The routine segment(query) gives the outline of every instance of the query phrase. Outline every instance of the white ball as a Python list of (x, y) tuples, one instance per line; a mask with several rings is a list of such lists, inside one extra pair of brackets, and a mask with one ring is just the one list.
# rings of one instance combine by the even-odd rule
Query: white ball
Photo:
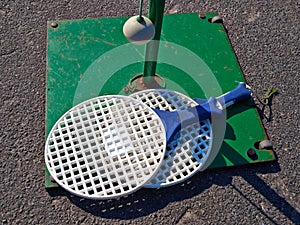
[(138, 18), (140, 16), (133, 16), (126, 21), (123, 27), (123, 32), (128, 41), (133, 43), (134, 44), (138, 45), (145, 44), (152, 40), (154, 36), (155, 32), (155, 28), (153, 24), (149, 18), (143, 16), (143, 20), (139, 23)]

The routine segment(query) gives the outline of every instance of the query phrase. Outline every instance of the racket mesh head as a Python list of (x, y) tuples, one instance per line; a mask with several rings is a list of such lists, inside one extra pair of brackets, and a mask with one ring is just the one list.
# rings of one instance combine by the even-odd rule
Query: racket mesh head
[[(205, 120), (186, 126), (182, 126), (179, 138), (170, 143), (167, 143), (167, 151), (158, 173), (145, 185), (145, 187), (152, 188), (165, 187), (182, 182), (190, 177), (200, 170), (205, 163), (211, 151), (212, 141), (212, 130), (210, 120)], [(134, 93), (130, 96), (135, 98), (153, 108), (172, 111), (177, 110), (183, 110), (198, 105), (195, 101), (185, 95), (172, 91), (161, 89), (152, 89)]]
[(50, 132), (47, 139), (45, 149), (45, 159), (48, 170), (57, 183), (67, 190), (81, 197), (96, 199), (106, 199), (119, 197), (133, 192), (144, 185), (157, 171), (162, 161), (165, 154), (165, 131), (162, 123), (158, 116), (147, 106), (132, 98), (123, 96), (102, 96), (84, 102), (72, 108), (59, 119)]

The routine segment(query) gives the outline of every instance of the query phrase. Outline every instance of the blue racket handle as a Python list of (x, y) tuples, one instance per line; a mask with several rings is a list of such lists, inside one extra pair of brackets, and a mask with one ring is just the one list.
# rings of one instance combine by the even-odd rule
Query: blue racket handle
[[(252, 94), (251, 90), (249, 90), (244, 82), (240, 82), (236, 88), (218, 97), (217, 100), (221, 103), (223, 108), (226, 108), (238, 102), (250, 99), (252, 95)], [(195, 101), (199, 104), (203, 103), (203, 99), (196, 98)]]
[(217, 116), (222, 114), (222, 110), (217, 107), (218, 102), (222, 104), (223, 109), (237, 102), (249, 99), (251, 98), (252, 92), (247, 88), (245, 83), (241, 82), (236, 88), (217, 98), (217, 99), (212, 97), (207, 101), (203, 103), (203, 99), (193, 99), (200, 105), (193, 107), (189, 108), (185, 110), (181, 110), (172, 112), (155, 109), (153, 109), (158, 115), (161, 119), (165, 127), (166, 133), (167, 143), (172, 138), (174, 134), (178, 132), (181, 128), (181, 124), (189, 124), (210, 118), (212, 114)]
[(215, 98), (211, 97), (209, 100), (202, 104), (200, 104), (194, 107), (189, 108), (185, 110), (173, 111), (174, 112), (160, 110), (156, 109), (153, 109), (158, 115), (162, 121), (164, 125), (166, 132), (167, 143), (171, 138), (172, 138), (174, 134), (178, 132), (181, 128), (181, 124), (185, 124), (186, 125), (203, 120), (208, 119), (210, 118), (213, 113), (216, 117), (222, 113), (222, 110), (217, 107), (217, 101)]

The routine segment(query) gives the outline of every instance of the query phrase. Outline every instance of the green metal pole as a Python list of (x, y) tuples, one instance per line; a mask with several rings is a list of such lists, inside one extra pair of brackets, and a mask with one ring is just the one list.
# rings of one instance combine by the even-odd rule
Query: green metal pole
[(160, 37), (164, 11), (165, 4), (165, 0), (150, 0), (149, 5), (149, 18), (153, 23), (155, 27), (155, 34), (153, 38), (154, 41), (150, 41), (147, 45), (146, 48), (145, 61), (144, 66), (143, 81), (146, 82), (151, 81), (151, 78), (154, 78), (156, 69), (159, 44)]

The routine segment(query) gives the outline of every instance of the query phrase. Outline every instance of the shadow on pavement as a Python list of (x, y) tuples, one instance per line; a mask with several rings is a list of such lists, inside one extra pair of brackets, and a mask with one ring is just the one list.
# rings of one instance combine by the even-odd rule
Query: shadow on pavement
[[(73, 195), (59, 188), (47, 190), (51, 196), (58, 196), (62, 195), (66, 196), (77, 206), (83, 210), (95, 216), (114, 219), (132, 219), (148, 215), (164, 208), (170, 203), (188, 199), (200, 194), (214, 184), (220, 186), (230, 186), (236, 191), (263, 215), (276, 225), (276, 223), (263, 209), (253, 202), (240, 190), (232, 182), (233, 176), (240, 176), (250, 185), (256, 190), (268, 201), (273, 205), (295, 224), (300, 224), (299, 220), (300, 216), (299, 212), (288, 203), (284, 198), (279, 195), (266, 183), (256, 174), (278, 173), (280, 170), (279, 164), (275, 161), (261, 164), (248, 164), (248, 162), (234, 151), (225, 142), (222, 147), (227, 150), (222, 152), (228, 158), (237, 160), (237, 162), (243, 166), (229, 167), (225, 169), (211, 169), (197, 174), (190, 179), (180, 184), (165, 188), (157, 189), (141, 189), (131, 195), (117, 199), (111, 200), (97, 201), (80, 198)], [(227, 124), (226, 139), (235, 139), (234, 130)], [(252, 106), (247, 105), (237, 110), (228, 112), (228, 118)]]
[(261, 213), (271, 221), (275, 223), (264, 211), (244, 195), (242, 191), (232, 184), (232, 176), (240, 176), (247, 182), (288, 218), (296, 224), (299, 224), (299, 220), (300, 216), (299, 212), (288, 203), (284, 198), (280, 196), (256, 174), (276, 173), (280, 171), (280, 167), (276, 161), (274, 162), (265, 163), (262, 165), (253, 165), (243, 166), (242, 169), (236, 167), (232, 168), (227, 168), (226, 171), (218, 169), (214, 169), (199, 173), (186, 182), (171, 187), (158, 189), (142, 189), (132, 194), (127, 197), (123, 197), (119, 199), (102, 201), (97, 201), (79, 198), (59, 188), (57, 189), (50, 189), (48, 191), (51, 196), (58, 196), (62, 195), (66, 196), (77, 206), (83, 210), (95, 216), (114, 219), (132, 219), (148, 215), (162, 209), (172, 202), (180, 201), (191, 198), (201, 193), (213, 185), (226, 186), (230, 185), (234, 189), (245, 199)]

